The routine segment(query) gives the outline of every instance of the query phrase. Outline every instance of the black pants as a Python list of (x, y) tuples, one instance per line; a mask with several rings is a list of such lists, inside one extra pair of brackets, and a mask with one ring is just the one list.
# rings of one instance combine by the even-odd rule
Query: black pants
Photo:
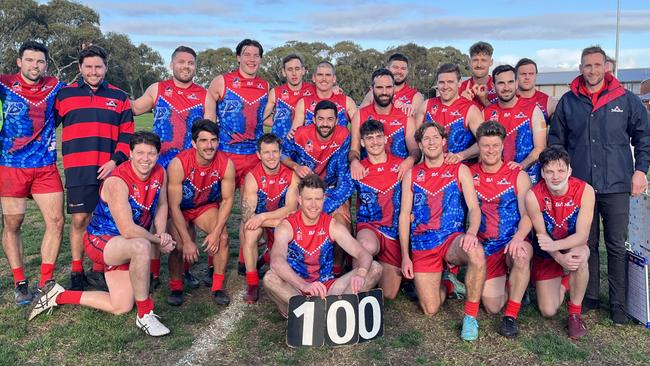
[(588, 241), (590, 250), (589, 267), (589, 281), (585, 297), (589, 299), (598, 300), (600, 285), (600, 260), (599, 256), (600, 218), (602, 217), (604, 232), (604, 239), (607, 252), (607, 268), (609, 287), (609, 297), (610, 305), (625, 305), (627, 281), (627, 263), (625, 243), (627, 237), (629, 220), (629, 203), (630, 197), (629, 193), (613, 193), (609, 194), (596, 194), (596, 199), (592, 224)]

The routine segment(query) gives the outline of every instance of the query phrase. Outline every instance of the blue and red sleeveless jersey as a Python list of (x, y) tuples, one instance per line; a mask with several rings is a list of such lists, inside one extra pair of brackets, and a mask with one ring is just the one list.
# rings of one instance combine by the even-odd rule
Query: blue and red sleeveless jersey
[(265, 212), (272, 212), (284, 206), (287, 191), (292, 182), (293, 171), (282, 164), (279, 165), (279, 171), (274, 174), (270, 174), (265, 171), (262, 163), (260, 162), (250, 171), (256, 182), (258, 187), (257, 194), (257, 204), (255, 212), (257, 214)]
[(347, 114), (347, 96), (344, 94), (333, 94), (328, 98), (320, 99), (315, 92), (313, 95), (303, 98), (304, 102), (304, 108), (305, 116), (304, 125), (307, 126), (313, 124), (314, 112), (317, 103), (323, 100), (328, 100), (333, 102), (337, 107), (337, 123), (339, 126), (343, 126), (347, 128), (349, 121)]
[(294, 138), (288, 141), (287, 146), (282, 155), (290, 157), (297, 164), (306, 166), (325, 180), (328, 187), (325, 192), (324, 212), (331, 214), (349, 198), (353, 190), (353, 185), (347, 159), (350, 148), (350, 134), (347, 127), (335, 126), (334, 131), (327, 141), (321, 140), (316, 129), (316, 124), (307, 126), (302, 126), (297, 129)]
[(524, 102), (530, 102), (535, 103), (537, 107), (539, 107), (543, 114), (545, 119), (549, 118), (547, 110), (549, 96), (545, 93), (535, 89), (535, 92), (533, 96), (529, 98), (525, 98), (518, 95), (518, 97)]
[(291, 128), (296, 105), (300, 99), (314, 95), (315, 95), (316, 91), (314, 84), (305, 82), (303, 82), (300, 90), (296, 91), (293, 90), (286, 84), (273, 88), (275, 100), (275, 110), (273, 118), (272, 133), (284, 141), (287, 134)]
[[(568, 189), (567, 193), (561, 196), (556, 196), (550, 193), (546, 184), (543, 179), (531, 189), (536, 198), (543, 216), (546, 233), (554, 240), (560, 240), (576, 233), (576, 224), (581, 206), (582, 196), (587, 183), (575, 177), (570, 177), (568, 183)], [(551, 258), (547, 252), (540, 249), (538, 245), (535, 245), (535, 254), (542, 257)]]
[(423, 162), (412, 168), (412, 179), (411, 188), (413, 192), (413, 221), (411, 225), (411, 244), (412, 250), (431, 250), (444, 243), (451, 234), (458, 232), (463, 232), (465, 225), (465, 219), (467, 208), (463, 195), (458, 174), (461, 164), (443, 164), (439, 167), (430, 168)]
[(383, 163), (373, 164), (367, 159), (360, 160), (364, 169), (368, 169), (368, 174), (360, 181), (355, 180), (354, 182), (357, 194), (357, 222), (370, 224), (387, 237), (391, 239), (397, 239), (401, 199), (401, 183), (397, 176), (398, 168), (403, 160), (388, 153), (387, 161)]
[(302, 278), (310, 282), (325, 282), (334, 278), (333, 268), (334, 258), (334, 241), (330, 236), (329, 229), (332, 217), (324, 213), (321, 214), (316, 224), (311, 226), (304, 223), (301, 211), (299, 210), (288, 216), (287, 219), (293, 229), (293, 236), (291, 241), (288, 246), (288, 251), (287, 260), (292, 269)]
[[(373, 103), (364, 107), (359, 110), (360, 122), (360, 127), (368, 120), (373, 119), (381, 122), (384, 128), (384, 133), (388, 140), (386, 147), (386, 151), (398, 157), (405, 158), (408, 156), (408, 151), (405, 139), (405, 132), (408, 120), (407, 115), (400, 109), (396, 108), (391, 105), (391, 109), (388, 115), (380, 114), (376, 111), (375, 104)], [(365, 149), (363, 149), (363, 154), (365, 157)]]
[(218, 203), (221, 198), (221, 182), (225, 174), (229, 159), (222, 152), (217, 152), (214, 158), (210, 164), (206, 166), (200, 166), (197, 161), (196, 156), (196, 151), (193, 147), (182, 151), (176, 156), (179, 160), (183, 168), (184, 178), (182, 184), (182, 189), (183, 193), (180, 205), (181, 210), (186, 210), (196, 208), (207, 204)]
[(517, 197), (517, 179), (520, 169), (511, 169), (504, 163), (496, 173), (488, 173), (483, 170), (479, 162), (470, 167), (481, 210), (481, 221), (477, 237), (481, 240), (486, 257), (498, 251), (508, 244), (516, 232), (520, 219)]
[[(497, 103), (498, 99), (494, 85), (493, 78), (490, 76), (488, 76), (488, 81), (486, 85), (487, 89), (487, 97), (488, 101), (492, 104)], [(470, 78), (465, 80), (460, 84), (459, 89), (459, 94), (463, 94), (461, 93), (468, 88), (471, 89), (475, 84), (474, 80), (471, 76)], [(473, 102), (481, 109), (485, 108), (481, 102), (479, 97), (475, 95)]]
[(204, 104), (206, 97), (207, 89), (193, 83), (188, 88), (179, 88), (172, 79), (158, 82), (157, 96), (154, 107), (153, 132), (160, 136), (161, 142), (161, 149), (158, 163), (166, 168), (171, 160), (180, 152), (191, 147), (191, 130), (194, 122), (204, 117)]
[(256, 153), (256, 142), (263, 133), (263, 115), (267, 100), (269, 87), (268, 83), (259, 77), (248, 79), (243, 77), (238, 70), (233, 72), (223, 75), (225, 87), (222, 99), (217, 102), (217, 114), (220, 126), (219, 143), (219, 150), (230, 153), (246, 155)]
[[(128, 200), (131, 210), (134, 223), (139, 226), (147, 230), (150, 230), (155, 215), (161, 188), (164, 183), (164, 169), (158, 164), (155, 165), (148, 179), (143, 181), (137, 176), (132, 167), (131, 163), (127, 162), (115, 168), (111, 174), (111, 177), (116, 177), (122, 180), (128, 186), (129, 192)], [(94, 211), (90, 222), (87, 229), (88, 233), (95, 236), (104, 235), (116, 236), (121, 235), (111, 214), (107, 203), (100, 197), (99, 201)]]
[(50, 165), (56, 162), (56, 137), (54, 113), (54, 105), (56, 93), (65, 85), (52, 76), (44, 76), (34, 85), (26, 83), (21, 73), (9, 75), (0, 75), (0, 101), (2, 105), (2, 113), (4, 117), (4, 122), (0, 131), (0, 165), (15, 168), (36, 168)]
[(393, 103), (399, 101), (405, 104), (412, 105), (414, 96), (418, 93), (417, 89), (413, 88), (407, 84), (404, 84), (404, 87), (398, 91), (399, 90), (395, 90), (393, 98)]
[[(536, 106), (534, 103), (527, 103), (519, 99), (512, 108), (503, 108), (497, 102), (485, 108), (483, 112), (485, 120), (490, 120), (497, 121), (505, 127), (506, 133), (506, 137), (502, 144), (504, 144), (503, 157), (504, 162), (514, 161), (518, 163), (522, 162), (530, 153), (534, 147), (532, 121), (533, 112)], [(525, 170), (528, 174), (533, 185), (540, 179), (540, 167), (539, 162), (536, 162)]]
[(452, 153), (459, 153), (471, 147), (475, 142), (475, 138), (468, 125), (467, 114), (470, 108), (475, 104), (463, 97), (458, 98), (448, 106), (443, 103), (440, 97), (427, 99), (426, 111), (425, 118), (426, 122), (435, 122), (443, 126), (448, 134), (447, 141), (447, 150)]

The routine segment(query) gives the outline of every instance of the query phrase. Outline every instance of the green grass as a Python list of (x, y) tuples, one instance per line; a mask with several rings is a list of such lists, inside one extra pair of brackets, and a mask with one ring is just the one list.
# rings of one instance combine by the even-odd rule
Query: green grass
[[(500, 364), (627, 365), (650, 365), (650, 331), (639, 326), (613, 327), (606, 310), (589, 313), (584, 319), (590, 332), (586, 338), (578, 342), (569, 341), (564, 330), (567, 313), (564, 305), (558, 315), (550, 319), (542, 319), (534, 306), (523, 307), (519, 319), (521, 336), (513, 340), (503, 338), (496, 333), (500, 318), (480, 312), (480, 339), (473, 343), (462, 342), (458, 337), (463, 309), (462, 301), (448, 301), (434, 318), (424, 317), (418, 307), (400, 295), (396, 300), (385, 302), (385, 335), (381, 339), (349, 347), (289, 349), (285, 344), (286, 321), (280, 316), (263, 290), (259, 303), (245, 308), (243, 316), (220, 345), (208, 355), (206, 364), (221, 365), (325, 364), (338, 365), (494, 365)], [(173, 332), (164, 338), (146, 337), (134, 325), (134, 311), (119, 317), (75, 306), (63, 306), (28, 323), (25, 309), (13, 305), (13, 284), (5, 256), (0, 259), (0, 365), (168, 365), (178, 361), (211, 321), (220, 317), (223, 309), (212, 304), (209, 289), (204, 287), (187, 291), (185, 304), (178, 309), (166, 305), (167, 285), (166, 255), (162, 259), (162, 287), (155, 293), (156, 311)], [(33, 202), (29, 201), (23, 232), (26, 272), (32, 284), (37, 281), (40, 261), (39, 247), (43, 229), (42, 219)], [(57, 264), (56, 278), (64, 285), (68, 284), (70, 249), (66, 231)], [(236, 204), (228, 227), (233, 249), (238, 247), (239, 208)], [(241, 287), (244, 279), (235, 274), (237, 251), (232, 249), (227, 287)], [(136, 118), (137, 129), (151, 128), (152, 114)], [(206, 261), (204, 254), (193, 271), (200, 276)], [(602, 278), (603, 303), (607, 303), (606, 276)], [(602, 271), (606, 270), (606, 252), (601, 250)]]

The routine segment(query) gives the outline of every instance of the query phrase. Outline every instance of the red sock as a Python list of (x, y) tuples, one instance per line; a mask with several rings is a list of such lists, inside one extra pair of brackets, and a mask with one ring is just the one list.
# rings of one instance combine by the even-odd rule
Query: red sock
[(258, 286), (259, 284), (259, 275), (257, 271), (249, 271), (251, 272), (246, 272), (246, 281), (247, 285), (252, 286)]
[(14, 284), (17, 284), (18, 282), (25, 281), (26, 279), (24, 272), (24, 268), (22, 267), (18, 267), (16, 268), (12, 268), (12, 271), (14, 280)]
[(465, 315), (470, 316), (476, 318), (478, 314), (479, 308), (479, 302), (472, 302), (467, 300), (466, 302), (465, 300), (465, 309), (464, 311)]
[(504, 315), (507, 316), (517, 319), (521, 304), (512, 300), (508, 300), (505, 311)]
[(42, 263), (40, 269), (41, 275), (39, 283), (39, 287), (43, 287), (45, 284), (45, 282), (50, 280), (53, 278), (53, 274), (55, 266), (53, 263)]
[(457, 276), (458, 276), (459, 271), (460, 267), (461, 266), (453, 266), (448, 268), (449, 272)]
[(147, 314), (154, 309), (154, 304), (153, 300), (150, 297), (145, 300), (141, 301), (135, 301), (136, 306), (137, 310), (137, 314), (140, 318)]
[(182, 291), (183, 289), (183, 281), (180, 279), (170, 279), (169, 283), (171, 292), (172, 291)]
[(225, 276), (224, 274), (213, 273), (213, 283), (211, 289), (212, 292), (223, 289), (223, 283)]
[(104, 265), (102, 264), (97, 263), (93, 262), (92, 271), (95, 272), (99, 272), (103, 273), (104, 271)]
[(159, 277), (160, 273), (160, 259), (151, 259), (150, 262), (150, 273), (153, 274), (154, 277)]
[(209, 255), (208, 258), (208, 265), (209, 267), (213, 267), (214, 266), (213, 261), (213, 256)]
[(183, 264), (183, 268), (185, 272), (189, 271), (191, 267), (190, 263), (184, 261)]
[(569, 315), (576, 315), (580, 316), (582, 307), (580, 303), (580, 305), (577, 305), (573, 304), (569, 299), (568, 304), (568, 311)]
[(83, 291), (79, 291), (67, 290), (58, 295), (55, 301), (58, 305), (71, 304), (80, 304), (80, 301)]
[(446, 288), (447, 294), (449, 294), (453, 293), (454, 289), (454, 287), (453, 283), (449, 280), (445, 280), (447, 279), (443, 280), (442, 279), (442, 283), (445, 288)]
[(563, 276), (562, 277), (561, 284), (566, 290), (567, 293), (570, 289), (570, 285), (569, 283), (570, 279), (570, 275), (565, 275)]
[(239, 253), (239, 263), (243, 264), (245, 262), (243, 252), (243, 248), (244, 247), (240, 246)]
[(77, 273), (84, 272), (83, 264), (83, 260), (72, 260), (71, 268), (71, 272), (75, 272)]

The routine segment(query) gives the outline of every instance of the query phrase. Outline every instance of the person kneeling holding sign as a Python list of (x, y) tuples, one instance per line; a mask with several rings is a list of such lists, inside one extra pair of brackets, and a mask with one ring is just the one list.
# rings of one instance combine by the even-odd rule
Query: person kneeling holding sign
[[(323, 180), (314, 173), (304, 177), (299, 184), (299, 210), (287, 217), (275, 230), (275, 241), (271, 254), (271, 268), (264, 277), (264, 286), (284, 317), (287, 317), (287, 310), (289, 299), (297, 295), (319, 296), (324, 299), (326, 295), (354, 294), (374, 288), (381, 276), (382, 268), (380, 264), (372, 260), (372, 256), (352, 237), (345, 226), (323, 212), (324, 193), (326, 186)], [(336, 279), (333, 271), (335, 242), (359, 263), (357, 268)]]

